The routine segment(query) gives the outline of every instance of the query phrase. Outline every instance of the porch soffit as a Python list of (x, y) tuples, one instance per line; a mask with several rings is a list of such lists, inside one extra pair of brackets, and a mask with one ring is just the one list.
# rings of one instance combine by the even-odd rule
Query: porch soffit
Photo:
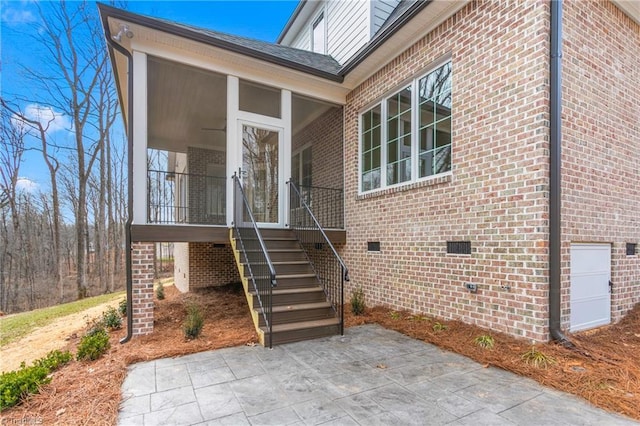
[[(283, 89), (336, 104), (344, 104), (349, 90), (337, 81), (333, 81), (281, 65), (269, 62), (250, 56), (233, 52), (225, 49), (153, 29), (117, 18), (108, 17), (110, 34), (117, 34), (120, 24), (126, 24), (133, 34), (133, 38), (122, 37), (121, 44), (129, 51), (137, 50), (155, 56), (182, 63), (218, 73), (233, 75), (243, 79), (259, 82), (263, 84)], [(125, 96), (127, 68), (126, 61), (117, 59), (120, 55), (116, 55), (115, 66), (117, 70), (118, 78)]]
[[(326, 70), (323, 77), (278, 63), (278, 59), (268, 61), (251, 55), (236, 52), (137, 23), (138, 20), (145, 20), (192, 34), (207, 37), (208, 31), (136, 15), (101, 5), (101, 13), (107, 18), (110, 35), (118, 32), (120, 24), (126, 24), (134, 35), (132, 39), (122, 37), (121, 44), (130, 51), (135, 49), (161, 57), (221, 73), (228, 74), (280, 88), (337, 104), (345, 104), (347, 94), (398, 55), (430, 32), (445, 20), (467, 4), (471, 0), (441, 0), (430, 2), (409, 20), (398, 18), (399, 28), (389, 28), (390, 37), (376, 37), (359, 51), (342, 69), (335, 69), (336, 77), (344, 76), (342, 83), (327, 78), (334, 72), (332, 64), (324, 63), (318, 68)], [(220, 33), (210, 32), (230, 39), (222, 41), (230, 43), (237, 39), (241, 43), (248, 43), (254, 50), (265, 44), (278, 50), (281, 46)], [(116, 59), (116, 65), (120, 82), (126, 87), (126, 74), (125, 61)], [(310, 53), (288, 48), (283, 56)], [(308, 65), (314, 59), (304, 57)]]

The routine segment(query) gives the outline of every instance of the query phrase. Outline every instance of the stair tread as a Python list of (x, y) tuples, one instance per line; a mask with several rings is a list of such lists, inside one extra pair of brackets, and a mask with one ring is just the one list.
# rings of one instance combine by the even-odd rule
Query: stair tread
[[(274, 294), (278, 295), (279, 294), (288, 294), (307, 293), (311, 293), (321, 291), (324, 289), (320, 286), (314, 286), (312, 287), (290, 288), (280, 289), (276, 287), (272, 290)], [(248, 293), (255, 295), (255, 291), (252, 290)]]
[[(331, 304), (325, 300), (324, 302), (306, 303), (294, 304), (278, 306), (273, 306), (272, 311), (274, 313), (279, 312), (300, 311), (312, 309), (325, 308), (330, 308)], [(258, 308), (254, 311), (261, 313), (263, 309)]]
[[(283, 261), (272, 261), (273, 266), (280, 265), (300, 265), (309, 264), (311, 263), (307, 260), (292, 260), (290, 261), (287, 260)], [(245, 261), (246, 262), (242, 262), (243, 265), (247, 265), (249, 263)]]
[[(276, 274), (276, 280), (279, 279), (290, 279), (305, 278), (309, 278), (316, 277), (316, 275), (312, 273), (308, 273), (304, 274)], [(259, 279), (266, 279), (270, 277), (266, 276), (257, 276), (254, 278)]]
[[(292, 323), (280, 324), (275, 324), (272, 326), (272, 330), (274, 333), (279, 332), (283, 332), (297, 330), (320, 327), (331, 326), (340, 324), (339, 318), (334, 317), (325, 319), (304, 321)], [(268, 329), (264, 326), (265, 333), (268, 333)]]

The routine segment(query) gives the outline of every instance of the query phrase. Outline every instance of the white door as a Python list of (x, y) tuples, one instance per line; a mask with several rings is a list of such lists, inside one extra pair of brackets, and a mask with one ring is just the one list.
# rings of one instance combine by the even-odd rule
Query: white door
[(571, 244), (571, 253), (570, 318), (570, 328), (572, 332), (609, 324), (611, 320), (611, 295), (610, 291), (611, 269), (611, 244)]
[(282, 164), (282, 129), (240, 121), (240, 133), (242, 138), (241, 171), (241, 182), (254, 217), (260, 226), (267, 227), (273, 227), (282, 226), (284, 215), (284, 184)]

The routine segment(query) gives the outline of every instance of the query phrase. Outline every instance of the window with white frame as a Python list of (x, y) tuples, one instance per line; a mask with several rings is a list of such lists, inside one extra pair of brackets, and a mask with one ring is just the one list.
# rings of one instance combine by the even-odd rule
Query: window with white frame
[(451, 171), (451, 63), (447, 62), (423, 76), (415, 79), (408, 85), (383, 100), (362, 114), (360, 125), (360, 188), (362, 192), (409, 183)]
[(312, 40), (312, 51), (317, 53), (326, 54), (326, 26), (324, 17), (324, 13), (321, 13), (316, 19), (313, 23), (311, 36)]

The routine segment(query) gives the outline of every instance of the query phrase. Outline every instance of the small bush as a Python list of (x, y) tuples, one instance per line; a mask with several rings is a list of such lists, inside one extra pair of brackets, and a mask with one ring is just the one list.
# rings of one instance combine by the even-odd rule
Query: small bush
[(35, 361), (32, 366), (27, 367), (23, 361), (19, 370), (3, 373), (0, 377), (0, 411), (17, 404), (21, 402), (31, 394), (38, 393), (41, 386), (51, 381), (50, 373), (70, 361), (72, 357), (68, 351), (63, 352), (56, 350), (49, 353), (46, 357)]
[(480, 346), (482, 348), (487, 349), (491, 349), (493, 348), (495, 343), (494, 338), (490, 335), (481, 335), (477, 337), (476, 337), (474, 341), (476, 345)]
[(82, 337), (78, 346), (78, 350), (76, 355), (76, 359), (79, 360), (93, 361), (101, 357), (110, 347), (109, 336), (106, 330), (100, 327), (93, 327), (86, 335)]
[(165, 298), (164, 287), (162, 282), (161, 282), (157, 285), (156, 290), (156, 296), (158, 300), (162, 300)]
[(125, 317), (126, 315), (127, 317), (127, 301), (128, 300), (124, 299), (120, 301), (118, 309), (121, 316)]
[(105, 327), (109, 328), (110, 330), (114, 330), (122, 328), (122, 318), (119, 313), (115, 308), (111, 307), (102, 314), (102, 321)]
[(435, 322), (432, 327), (433, 331), (437, 333), (438, 332), (444, 331), (447, 330), (448, 326), (439, 322)]
[(399, 312), (395, 311), (391, 311), (389, 314), (392, 320), (399, 320), (401, 318), (401, 314)]
[(36, 366), (27, 367), (22, 363), (20, 370), (3, 373), (0, 377), (0, 411), (12, 406), (21, 402), (30, 394), (38, 393), (41, 385), (49, 383), (51, 380), (49, 376), (49, 371), (46, 367)]
[(55, 350), (48, 353), (45, 357), (35, 361), (33, 365), (40, 367), (44, 367), (50, 371), (54, 371), (71, 361), (73, 355), (68, 351), (63, 352), (59, 350)]
[(357, 287), (353, 292), (350, 300), (351, 308), (352, 313), (356, 316), (363, 315), (366, 307), (363, 291), (361, 287)]
[(183, 327), (184, 334), (187, 339), (193, 339), (197, 338), (202, 330), (204, 323), (204, 319), (197, 305), (192, 304), (187, 307), (187, 315)]
[(532, 346), (530, 350), (522, 354), (521, 358), (526, 364), (531, 364), (537, 368), (547, 368), (550, 364), (554, 364), (555, 360), (551, 357), (538, 350), (535, 346)]

